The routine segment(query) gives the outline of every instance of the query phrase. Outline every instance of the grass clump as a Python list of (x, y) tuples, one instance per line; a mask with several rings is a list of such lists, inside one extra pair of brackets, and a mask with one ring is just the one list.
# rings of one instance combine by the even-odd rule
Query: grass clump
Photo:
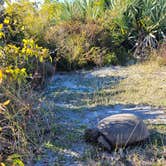
[(153, 61), (150, 62), (133, 66), (129, 68), (130, 76), (126, 79), (122, 80), (119, 84), (114, 87), (113, 91), (116, 92), (115, 97), (118, 101), (123, 102), (138, 104), (146, 104), (158, 106), (166, 106), (165, 99), (165, 94), (166, 90), (164, 85), (166, 80), (165, 75), (165, 66), (161, 67), (158, 63), (158, 62)]
[[(41, 96), (34, 91), (30, 83), (26, 81), (20, 82), (17, 78), (13, 79), (6, 75), (3, 79), (0, 84), (0, 145), (0, 162), (8, 165), (17, 164), (21, 163), (22, 165), (26, 164), (30, 164), (34, 160), (34, 156), (35, 156), (41, 153), (41, 148), (46, 140), (46, 136), (49, 140), (52, 134), (48, 134), (53, 125), (51, 125), (51, 117), (50, 113), (38, 108), (40, 105), (40, 100)], [(49, 118), (49, 123), (48, 121)]]

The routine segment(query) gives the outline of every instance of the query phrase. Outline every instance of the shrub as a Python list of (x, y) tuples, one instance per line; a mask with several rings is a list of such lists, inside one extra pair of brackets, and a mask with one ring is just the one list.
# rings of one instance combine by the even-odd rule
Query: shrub
[(6, 74), (8, 78), (13, 79), (16, 81), (16, 86), (20, 86), (22, 83), (26, 82), (26, 78), (29, 77), (34, 78), (36, 73), (39, 73), (43, 79), (45, 75), (43, 68), (41, 66), (44, 61), (50, 61), (50, 57), (51, 58), (49, 54), (48, 49), (43, 48), (38, 46), (32, 39), (28, 40), (24, 39), (22, 45), (22, 47), (18, 47), (14, 45), (10, 44), (0, 48), (0, 66), (2, 67)]
[[(0, 129), (0, 162), (5, 161), (5, 164), (12, 165), (18, 164), (23, 165), (22, 159), (24, 158), (17, 154), (21, 154), (25, 156), (29, 156), (30, 152), (30, 146), (32, 146), (28, 139), (32, 136), (30, 135), (35, 133), (31, 132), (26, 128), (30, 127), (29, 122), (37, 120), (33, 115), (38, 115), (35, 109), (33, 109), (35, 101), (37, 103), (34, 93), (31, 88), (30, 84), (28, 84), (27, 77), (33, 77), (36, 72), (40, 72), (40, 64), (50, 59), (49, 55), (48, 50), (38, 46), (32, 39), (24, 39), (20, 47), (13, 44), (7, 44), (0, 47), (0, 122), (1, 120)], [(2, 39), (5, 36), (1, 35)], [(36, 130), (35, 132), (41, 132)]]
[[(113, 47), (112, 43), (111, 36), (107, 30), (101, 25), (99, 21), (95, 20), (97, 21), (89, 21), (82, 23), (79, 21), (66, 21), (56, 25), (52, 27), (47, 31), (45, 39), (47, 42), (49, 47), (53, 49), (57, 48), (57, 52), (56, 59), (58, 67), (71, 70), (72, 69), (85, 67), (89, 65), (93, 66), (95, 65), (102, 66), (103, 64), (103, 59), (110, 51)], [(110, 65), (111, 63), (113, 61), (110, 61)], [(115, 62), (112, 63), (115, 64)]]
[(114, 54), (116, 53), (108, 53), (104, 56), (103, 63), (105, 65), (111, 65), (109, 64), (117, 65), (118, 64), (118, 60), (116, 55)]
[[(39, 102), (39, 97), (31, 88), (27, 83), (18, 88), (15, 87), (13, 81), (11, 82), (5, 79), (1, 80), (2, 75), (2, 71), (0, 71), (0, 116), (0, 163), (7, 165), (24, 165), (23, 162), (28, 165), (38, 149), (38, 145), (42, 145), (44, 137), (43, 131), (48, 130), (48, 122), (45, 121), (46, 116), (46, 112), (37, 109), (36, 106)], [(51, 117), (48, 118), (51, 120)]]
[(146, 55), (150, 55), (145, 53), (149, 49), (157, 48), (160, 40), (161, 41), (165, 37), (166, 29), (165, 23), (166, 21), (166, 17), (165, 13), (166, 9), (166, 1), (164, 0), (133, 0), (128, 6), (126, 11), (124, 12), (124, 16), (125, 24), (128, 30), (128, 39), (133, 46), (135, 47), (135, 51), (134, 56), (143, 57), (141, 58), (146, 58)]
[[(107, 63), (110, 62), (110, 64), (124, 64), (129, 56), (131, 51), (127, 51), (133, 47), (128, 40), (128, 30), (126, 26), (124, 17), (124, 13), (127, 9), (129, 2), (128, 0), (122, 1), (103, 1), (103, 0), (95, 2), (93, 1), (78, 1), (76, 0), (71, 3), (67, 2), (61, 4), (63, 9), (62, 12), (63, 17), (61, 19), (56, 25), (49, 28), (46, 33), (45, 39), (49, 48), (57, 50), (56, 60), (59, 68), (63, 69), (68, 68), (68, 69), (79, 68), (85, 67), (89, 65), (92, 66), (96, 65), (103, 66), (103, 60), (105, 56), (112, 57), (107, 54), (113, 53), (116, 59), (114, 62), (108, 59)], [(97, 10), (92, 10), (95, 8)]]
[(52, 27), (49, 29), (46, 35), (46, 40), (48, 44), (52, 49), (57, 47), (57, 50), (56, 61), (58, 61), (58, 66), (60, 63), (61, 68), (66, 68), (71, 69), (71, 65), (75, 65), (74, 66), (78, 63), (79, 59), (83, 59), (81, 58), (83, 51), (83, 46), (85, 42), (85, 36), (81, 34), (77, 35), (76, 32), (80, 33), (79, 32), (79, 26), (76, 21), (75, 26), (71, 27), (69, 22), (69, 24), (65, 24), (65, 23), (58, 26)]
[[(34, 110), (34, 106), (38, 101), (36, 97), (34, 91), (32, 94), (32, 88), (28, 82), (28, 77), (34, 78), (36, 72), (42, 73), (40, 65), (43, 65), (44, 62), (50, 60), (48, 50), (38, 46), (32, 39), (24, 39), (20, 47), (12, 44), (8, 44), (0, 47), (0, 122), (1, 120), (0, 129), (0, 163), (5, 160), (5, 164), (12, 165), (19, 164), (23, 165), (22, 161), (26, 156), (30, 156), (31, 151), (32, 147), (32, 143), (29, 142), (29, 140), (35, 140), (34, 137), (38, 137), (39, 132), (42, 135), (40, 130), (38, 119), (40, 119), (40, 126), (43, 121), (42, 119), (43, 114), (39, 116), (40, 111)], [(37, 129), (33, 125), (34, 132), (29, 130), (32, 124), (30, 122), (36, 123)], [(24, 154), (24, 157), (20, 156)]]

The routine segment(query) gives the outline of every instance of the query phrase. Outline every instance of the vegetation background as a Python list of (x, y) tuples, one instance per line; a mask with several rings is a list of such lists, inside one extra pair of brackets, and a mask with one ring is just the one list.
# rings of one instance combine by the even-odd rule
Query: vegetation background
[[(152, 56), (158, 59), (161, 65), (165, 65), (166, 61), (166, 0), (79, 0), (67, 1), (45, 0), (41, 3), (38, 1), (21, 0), (13, 2), (6, 0), (0, 0), (0, 9), (0, 160), (1, 164), (10, 163), (21, 165), (32, 154), (38, 150), (38, 145), (44, 140), (44, 134), (48, 129), (45, 119), (46, 115), (40, 110), (36, 109), (35, 105), (39, 102), (37, 94), (34, 89), (38, 88), (44, 84), (48, 76), (53, 75), (55, 70), (63, 70), (67, 71), (85, 68), (99, 67), (109, 65), (127, 65), (149, 60)], [(35, 123), (34, 131), (29, 130)]]

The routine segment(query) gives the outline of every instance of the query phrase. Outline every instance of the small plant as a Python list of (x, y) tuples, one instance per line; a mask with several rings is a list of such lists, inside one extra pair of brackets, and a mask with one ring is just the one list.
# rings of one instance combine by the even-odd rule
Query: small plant
[(118, 60), (116, 55), (115, 54), (115, 53), (110, 54), (112, 53), (107, 53), (104, 57), (103, 63), (104, 65), (108, 65), (113, 64), (114, 65), (118, 64)]
[(166, 1), (162, 0), (142, 0), (144, 1), (136, 0), (132, 0), (124, 14), (125, 25), (128, 27), (129, 38), (128, 38), (131, 43), (135, 46), (135, 51), (134, 56), (142, 57), (143, 58), (150, 54), (146, 54), (146, 50), (149, 49), (157, 48), (160, 40), (164, 40), (162, 39), (165, 38), (165, 30), (166, 30), (164, 25), (166, 21), (166, 12), (165, 14), (166, 6)]
[(50, 61), (51, 59), (50, 55), (49, 54), (48, 49), (43, 48), (38, 46), (32, 39), (28, 40), (24, 39), (22, 45), (22, 47), (14, 46), (16, 45), (9, 44), (5, 46), (0, 48), (0, 57), (1, 61), (0, 64), (1, 66), (4, 70), (7, 76), (16, 81), (19, 85), (20, 86), (21, 84), (26, 82), (26, 78), (29, 77), (33, 77), (36, 71), (37, 72), (42, 74), (40, 75), (44, 75), (46, 73), (43, 73), (44, 71), (41, 66), (44, 61)]

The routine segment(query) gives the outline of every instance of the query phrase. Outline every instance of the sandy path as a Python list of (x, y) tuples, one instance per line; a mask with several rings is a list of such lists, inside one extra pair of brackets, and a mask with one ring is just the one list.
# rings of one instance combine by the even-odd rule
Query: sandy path
[(110, 105), (105, 104), (103, 105), (97, 103), (97, 99), (95, 102), (91, 102), (92, 99), (97, 98), (102, 98), (102, 96), (96, 95), (102, 89), (109, 89), (113, 85), (118, 84), (119, 81), (124, 79), (128, 77), (130, 73), (127, 68), (119, 67), (111, 67), (107, 68), (98, 69), (91, 71), (82, 71), (70, 73), (59, 73), (54, 76), (50, 81), (47, 87), (44, 92), (45, 101), (43, 103), (43, 107), (55, 113), (57, 126), (57, 130), (62, 133), (57, 138), (53, 145), (48, 145), (42, 158), (42, 159), (37, 162), (36, 166), (57, 165), (79, 165), (80, 161), (87, 152), (87, 149), (91, 149), (94, 148), (90, 145), (86, 145), (82, 137), (84, 129), (88, 127), (95, 126), (99, 120), (105, 117), (113, 114), (124, 113), (131, 113), (135, 114), (146, 121), (147, 123), (158, 124), (166, 124), (166, 118), (165, 109), (161, 108), (154, 107), (146, 105), (124, 105), (120, 104)]

